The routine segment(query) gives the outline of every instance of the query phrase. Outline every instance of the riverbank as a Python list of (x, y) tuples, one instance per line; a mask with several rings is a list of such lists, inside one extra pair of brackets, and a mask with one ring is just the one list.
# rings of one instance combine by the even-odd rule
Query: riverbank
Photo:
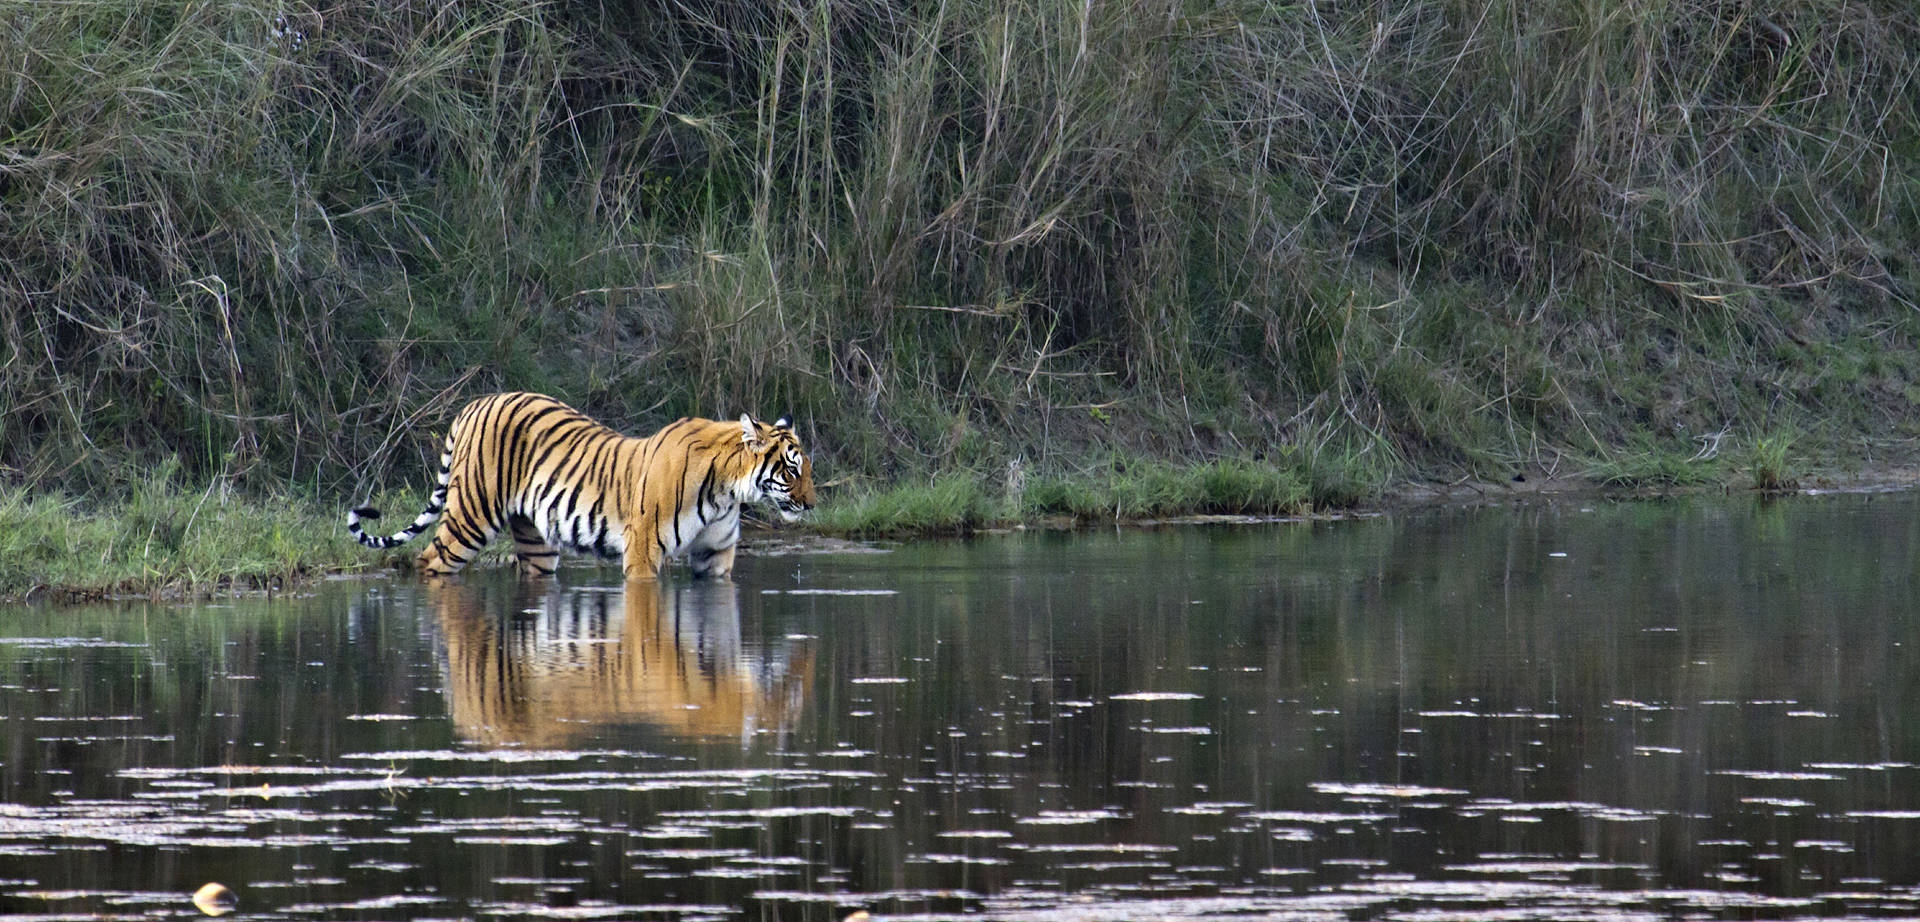
[(83, 601), (122, 596), (167, 597), (285, 588), (327, 573), (374, 566), (373, 556), (347, 536), (337, 512), (307, 496), (252, 496), (215, 483), (194, 491), (181, 486), (165, 471), (113, 500), (9, 487), (0, 488), (0, 601)]
[(96, 506), (171, 456), (185, 484), (230, 483), (238, 496), (307, 495), (320, 505), (426, 479), (447, 426), (468, 400), (503, 389), (549, 392), (625, 433), (644, 434), (679, 416), (789, 415), (845, 495), (885, 497), (900, 484), (929, 485), (941, 502), (873, 500), (874, 529), (941, 527), (996, 516), (1016, 461), (1074, 515), (1121, 515), (1188, 488), (1133, 473), (1143, 462), (1295, 470), (1314, 507), (1350, 503), (1406, 483), (1580, 474), (1603, 483), (1736, 484), (1773, 456), (1878, 461), (1920, 434), (1920, 58), (1920, 9), (1897, 0), (1462, 5), (1434, 0), (1349, 4), (1072, 4), (1039, 0), (622, 6), (524, 2), (323, 5), (276, 3), (29, 4), (10, 19), (12, 46), (33, 49), (0, 78), (8, 161), (0, 178), (0, 482)]
[[(1689, 464), (1655, 458), (1572, 473), (1540, 471), (1503, 481), (1368, 481), (1359, 466), (1225, 462), (1182, 464), (1161, 460), (1111, 460), (1079, 471), (1025, 475), (1016, 467), (992, 477), (951, 473), (918, 484), (842, 485), (825, 491), (822, 503), (804, 524), (780, 526), (759, 533), (813, 539), (894, 539), (962, 534), (1015, 527), (1064, 527), (1258, 517), (1367, 514), (1421, 505), (1508, 500), (1562, 494), (1635, 497), (1680, 491), (1812, 488), (1859, 489), (1920, 483), (1920, 468), (1887, 465), (1808, 472), (1786, 458), (1769, 455), (1756, 461), (1703, 458)], [(191, 488), (181, 484), (176, 466), (167, 466), (114, 500), (0, 487), (0, 602), (76, 602), (118, 597), (171, 598), (258, 591), (297, 591), (304, 583), (331, 575), (404, 569), (418, 545), (381, 552), (357, 545), (343, 527), (341, 503), (294, 493), (255, 496), (220, 483)], [(395, 511), (417, 509), (424, 497), (399, 491), (376, 497), (377, 503)], [(508, 562), (507, 543), (497, 541), (484, 554), (482, 566)]]
[[(323, 574), (404, 566), (419, 546), (376, 553), (352, 541), (341, 523), (342, 503), (289, 493), (256, 497), (219, 483), (195, 489), (181, 485), (177, 466), (167, 466), (117, 499), (89, 498), (0, 487), (0, 600), (81, 600), (117, 596), (171, 596), (282, 588)], [(1285, 515), (1358, 502), (1368, 488), (1341, 473), (1299, 466), (1227, 461), (1183, 465), (1161, 460), (1114, 460), (1080, 474), (1053, 473), (1026, 478), (1016, 463), (992, 483), (978, 476), (949, 472), (923, 484), (830, 489), (825, 501), (799, 530), (821, 536), (871, 538), (956, 534), (1029, 522), (1120, 521), (1198, 513)], [(403, 492), (378, 497), (374, 505), (412, 515), (424, 497)], [(482, 564), (506, 560), (508, 542), (496, 541), (483, 556)]]

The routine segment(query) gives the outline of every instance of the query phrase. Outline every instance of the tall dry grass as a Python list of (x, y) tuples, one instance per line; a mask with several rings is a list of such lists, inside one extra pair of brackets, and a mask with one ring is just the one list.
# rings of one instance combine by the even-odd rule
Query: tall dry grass
[(419, 470), (434, 450), (424, 439), (468, 397), (502, 387), (543, 388), (634, 431), (683, 413), (793, 412), (840, 471), (881, 478), (938, 469), (998, 470), (1016, 455), (1049, 465), (1093, 445), (1164, 455), (1251, 457), (1271, 446), (1371, 455), (1386, 468), (1441, 464), (1498, 470), (1613, 450), (1643, 430), (1685, 440), (1706, 426), (1772, 431), (1793, 411), (1862, 427), (1907, 398), (1878, 384), (1907, 359), (1836, 390), (1825, 349), (1896, 356), (1911, 341), (1920, 217), (1920, 12), (1896, 0), (1640, 0), (1094, 4), (1044, 0), (584, 3), (192, 4), (77, 0), (12, 9), (0, 28), (0, 467), (15, 481), (84, 486), (177, 454), (198, 475), (353, 493)]

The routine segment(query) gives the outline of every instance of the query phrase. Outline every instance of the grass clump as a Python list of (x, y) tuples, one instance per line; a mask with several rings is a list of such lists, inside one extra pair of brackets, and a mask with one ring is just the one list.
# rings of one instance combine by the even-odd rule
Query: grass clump
[(1713, 482), (1720, 476), (1721, 462), (1717, 456), (1709, 456), (1702, 452), (1691, 453), (1659, 446), (1640, 444), (1631, 449), (1592, 463), (1587, 470), (1587, 476), (1596, 482), (1612, 486), (1635, 488), (1668, 488), (1701, 486)]
[(247, 498), (218, 483), (196, 491), (178, 485), (177, 468), (170, 467), (116, 499), (104, 500), (0, 486), (0, 598), (34, 598), (45, 592), (57, 595), (157, 595), (217, 588), (245, 589), (268, 588), (296, 578), (358, 565), (372, 565), (376, 555), (350, 540), (341, 521), (306, 497)]
[(810, 515), (809, 527), (830, 534), (858, 537), (963, 533), (1006, 521), (1007, 509), (998, 497), (991, 496), (977, 478), (963, 474), (943, 474), (924, 484), (895, 485), (855, 492), (849, 497), (824, 504)]
[(894, 486), (863, 491), (827, 503), (814, 513), (809, 526), (831, 534), (866, 536), (970, 532), (979, 528), (1061, 518), (1083, 521), (1131, 521), (1191, 514), (1292, 515), (1308, 511), (1313, 505), (1308, 476), (1300, 470), (1244, 459), (1224, 459), (1190, 464), (1143, 457), (1129, 461), (1114, 460), (1099, 468), (1026, 477), (1012, 476), (997, 490), (985, 478), (964, 474), (943, 474), (924, 485)]
[(1745, 465), (1751, 479), (1753, 489), (1772, 492), (1794, 490), (1800, 485), (1792, 460), (1795, 437), (1791, 431), (1771, 431), (1755, 438), (1748, 450)]
[(1189, 514), (1293, 515), (1307, 511), (1312, 504), (1308, 483), (1298, 471), (1243, 459), (1226, 459), (1189, 464), (1153, 459), (1111, 462), (1104, 468), (1038, 477), (1019, 497), (1019, 508), (1027, 517), (1066, 516), (1081, 520), (1125, 521)]

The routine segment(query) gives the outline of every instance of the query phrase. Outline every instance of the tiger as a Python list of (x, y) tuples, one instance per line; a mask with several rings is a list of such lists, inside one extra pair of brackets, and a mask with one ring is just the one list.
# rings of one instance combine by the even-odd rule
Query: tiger
[(526, 391), (477, 398), (459, 413), (448, 433), (433, 494), (413, 524), (389, 537), (367, 534), (360, 522), (379, 518), (379, 510), (363, 505), (348, 512), (347, 529), (361, 545), (385, 549), (409, 542), (438, 520), (440, 528), (416, 560), (416, 571), (432, 577), (460, 572), (503, 528), (511, 533), (520, 571), (530, 577), (551, 576), (558, 568), (561, 549), (619, 560), (628, 579), (654, 579), (668, 560), (686, 556), (696, 577), (728, 579), (734, 564), (743, 505), (768, 501), (785, 521), (795, 522), (816, 503), (811, 462), (785, 416), (770, 424), (743, 413), (736, 422), (684, 417), (643, 438), (624, 436), (554, 398)]

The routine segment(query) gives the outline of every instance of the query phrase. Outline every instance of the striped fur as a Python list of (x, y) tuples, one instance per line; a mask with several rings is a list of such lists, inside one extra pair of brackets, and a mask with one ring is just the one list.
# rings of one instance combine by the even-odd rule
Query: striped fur
[(644, 438), (625, 437), (550, 397), (529, 393), (505, 393), (477, 399), (460, 413), (449, 432), (435, 490), (426, 507), (408, 528), (389, 536), (367, 535), (360, 522), (379, 518), (378, 510), (362, 507), (347, 513), (347, 529), (364, 545), (383, 549), (409, 542), (438, 520), (441, 526), (418, 560), (418, 570), (429, 575), (451, 575), (470, 563), (490, 539), (509, 530), (522, 571), (534, 576), (554, 573), (562, 550), (621, 559), (628, 578), (654, 578), (667, 559), (686, 555), (697, 575), (725, 578), (732, 570), (742, 505), (767, 500), (790, 522), (815, 502), (810, 461), (785, 418), (770, 424), (742, 415), (736, 422), (683, 418)]

